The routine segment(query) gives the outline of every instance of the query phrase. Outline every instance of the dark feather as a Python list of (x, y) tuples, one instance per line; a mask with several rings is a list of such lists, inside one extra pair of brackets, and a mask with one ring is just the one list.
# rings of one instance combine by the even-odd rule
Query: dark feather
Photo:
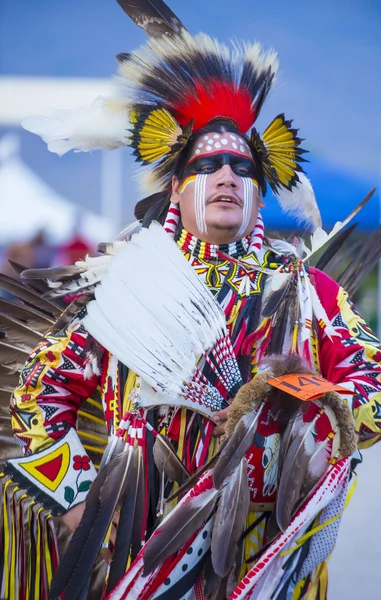
[(10, 388), (13, 391), (18, 384), (19, 379), (19, 375), (18, 373), (10, 374), (3, 374), (0, 370), (0, 387), (6, 389)]
[(203, 589), (204, 595), (206, 600), (226, 600), (227, 595), (226, 592), (227, 577), (223, 578), (219, 577), (215, 572), (213, 568), (211, 557), (211, 552), (209, 552), (205, 560), (203, 568), (203, 579), (204, 585)]
[(166, 4), (161, 0), (116, 0), (124, 11), (132, 20), (136, 25), (144, 29), (149, 37), (157, 38), (166, 35), (168, 36), (177, 35), (186, 29), (178, 18)]
[(126, 443), (123, 438), (115, 436), (114, 434), (108, 443), (106, 448), (102, 456), (100, 465), (100, 469), (102, 469), (113, 459), (124, 451)]
[(178, 456), (171, 442), (163, 435), (159, 434), (156, 438), (153, 448), (153, 452), (155, 463), (160, 473), (164, 472), (165, 475), (169, 481), (175, 481), (181, 485), (191, 476)]
[(285, 284), (279, 289), (271, 293), (261, 310), (261, 314), (264, 318), (272, 316), (278, 310), (282, 303), (286, 300), (287, 296), (291, 283), (291, 277), (287, 277)]
[(241, 462), (232, 474), (225, 482), (221, 490), (215, 519), (213, 529), (211, 549), (212, 562), (215, 573), (221, 577), (227, 576), (232, 569), (237, 551), (237, 546), (244, 529), (249, 507), (250, 496), (247, 475), (246, 462), (242, 459)]
[(21, 277), (24, 279), (46, 279), (59, 280), (63, 278), (72, 278), (77, 275), (79, 275), (88, 270), (88, 265), (81, 266), (71, 265), (69, 266), (51, 267), (45, 268), (27, 269), (21, 272)]
[(357, 291), (364, 279), (376, 265), (381, 258), (381, 227), (379, 227), (375, 233), (371, 236), (365, 244), (362, 244), (360, 252), (356, 253), (353, 257), (349, 265), (341, 275), (337, 279), (337, 281), (348, 293), (351, 297)]
[(333, 237), (328, 246), (323, 253), (316, 264), (316, 268), (320, 270), (324, 270), (327, 265), (342, 248), (342, 247), (345, 242), (357, 227), (357, 222), (345, 229), (341, 230)]
[(214, 484), (217, 489), (221, 488), (227, 478), (233, 473), (252, 444), (257, 425), (262, 410), (261, 408), (257, 411), (253, 410), (241, 417), (231, 436), (222, 451), (213, 472), (213, 478)]
[(137, 447), (138, 457), (138, 471), (136, 475), (136, 500), (134, 508), (134, 514), (133, 527), (131, 541), (131, 558), (133, 561), (141, 549), (143, 533), (143, 526), (145, 506), (144, 497), (145, 499), (145, 474), (143, 453), (141, 447)]
[(346, 219), (342, 222), (341, 227), (342, 228), (346, 227), (347, 224), (358, 214), (371, 198), (375, 192), (377, 188), (373, 188), (365, 197), (351, 212)]
[(54, 319), (43, 313), (23, 303), (18, 303), (0, 298), (0, 311), (30, 324), (30, 326), (41, 333), (43, 333), (54, 323)]
[(71, 322), (88, 302), (92, 297), (92, 293), (85, 293), (71, 302), (63, 312), (54, 324), (52, 328), (52, 335), (60, 331), (66, 330)]
[(0, 365), (24, 365), (26, 360), (29, 355), (29, 351), (27, 350), (8, 343), (4, 340), (0, 340)]
[(88, 577), (106, 534), (117, 506), (121, 491), (124, 487), (127, 475), (134, 480), (134, 476), (131, 472), (132, 462), (132, 448), (118, 456), (107, 465), (98, 475), (91, 486), (86, 499), (86, 507), (80, 523), (76, 530), (53, 578), (50, 593), (50, 600), (58, 600), (60, 594), (65, 590), (65, 596), (73, 600), (77, 600), (88, 580)]
[(206, 463), (195, 473), (188, 478), (189, 479), (167, 498), (166, 502), (170, 502), (177, 497), (186, 493), (195, 485), (203, 474), (208, 470), (213, 468), (217, 461), (220, 455), (222, 450), (225, 446), (228, 440), (225, 440), (215, 455)]
[(132, 472), (137, 472), (137, 481), (131, 481), (130, 478), (126, 481), (125, 488), (122, 494), (122, 499), (120, 515), (117, 529), (117, 533), (107, 587), (107, 595), (111, 592), (125, 572), (127, 564), (128, 557), (130, 553), (133, 531), (137, 526), (137, 521), (140, 521), (140, 532), (141, 530), (141, 521), (139, 518), (139, 506), (144, 506), (144, 488), (144, 471), (141, 462), (142, 459), (141, 454), (135, 451), (132, 458), (133, 463), (132, 468)]
[(21, 299), (29, 305), (40, 309), (49, 315), (52, 315), (58, 317), (62, 310), (55, 304), (42, 298), (40, 293), (29, 288), (21, 282), (12, 279), (0, 273), (0, 288)]
[(174, 509), (162, 522), (148, 542), (143, 558), (144, 560), (144, 567), (143, 576), (149, 574), (180, 548), (207, 520), (215, 507), (218, 492), (214, 489), (202, 493), (198, 496), (191, 498)]
[(313, 432), (315, 427), (316, 417), (311, 423), (307, 423), (302, 426), (300, 430), (289, 445), (280, 476), (279, 484), (277, 493), (276, 516), (278, 526), (283, 532), (288, 527), (297, 509), (303, 501), (306, 496), (313, 488), (324, 473), (328, 465), (328, 458), (323, 464), (322, 471), (310, 470), (309, 467), (311, 460), (317, 449), (324, 453), (325, 447), (328, 442), (328, 438), (324, 444), (315, 445), (314, 441)]
[(41, 333), (32, 329), (28, 324), (24, 323), (9, 315), (0, 312), (0, 327), (6, 334), (6, 341), (10, 344), (15, 344), (26, 347), (27, 346), (31, 350), (35, 348), (41, 339)]

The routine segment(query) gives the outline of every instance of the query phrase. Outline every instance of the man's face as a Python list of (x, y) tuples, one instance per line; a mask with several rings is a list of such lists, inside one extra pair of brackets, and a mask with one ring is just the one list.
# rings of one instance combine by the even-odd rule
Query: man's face
[(252, 232), (257, 220), (259, 206), (264, 206), (258, 191), (258, 184), (255, 178), (255, 165), (246, 141), (236, 134), (226, 132), (222, 133), (211, 133), (201, 136), (196, 140), (181, 182), (174, 178), (173, 183), (172, 202), (179, 204), (183, 227), (203, 241), (218, 244), (230, 243)]

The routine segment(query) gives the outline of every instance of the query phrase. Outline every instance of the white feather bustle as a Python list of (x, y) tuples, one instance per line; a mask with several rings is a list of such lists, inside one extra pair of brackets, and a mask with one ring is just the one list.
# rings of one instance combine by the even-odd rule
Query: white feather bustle
[(300, 222), (305, 222), (314, 229), (321, 227), (322, 223), (321, 217), (314, 192), (311, 184), (307, 177), (302, 173), (298, 173), (299, 182), (293, 187), (291, 191), (282, 187), (276, 195), (283, 211), (292, 215)]
[(40, 136), (47, 144), (50, 151), (61, 156), (72, 149), (84, 152), (96, 149), (111, 150), (128, 144), (129, 113), (126, 103), (116, 99), (99, 97), (90, 105), (71, 109), (56, 110), (45, 116), (28, 117), (22, 121), (22, 126), (27, 130)]
[(87, 304), (87, 315), (84, 319), (84, 326), (99, 343), (142, 378), (149, 385), (168, 397), (175, 398), (181, 392), (183, 383), (191, 378), (196, 362), (206, 349), (210, 349), (216, 340), (226, 334), (226, 320), (222, 310), (209, 290), (198, 277), (177, 246), (157, 223), (153, 223), (148, 229), (144, 228), (113, 257), (105, 274), (95, 291), (95, 300)]

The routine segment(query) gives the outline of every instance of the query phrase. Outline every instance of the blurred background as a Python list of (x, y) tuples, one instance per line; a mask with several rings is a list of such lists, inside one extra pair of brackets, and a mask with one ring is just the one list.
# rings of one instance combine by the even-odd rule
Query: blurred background
[[(0, 0), (0, 256), (37, 266), (67, 262), (94, 249), (97, 241), (112, 239), (117, 230), (133, 218), (133, 208), (138, 198), (134, 180), (134, 164), (127, 151), (72, 153), (60, 157), (47, 151), (45, 143), (19, 126), (22, 118), (56, 108), (68, 108), (90, 103), (99, 95), (107, 94), (110, 79), (116, 70), (115, 54), (132, 50), (145, 40), (145, 34), (128, 19), (115, 0), (66, 0), (63, 4), (45, 0)], [(265, 48), (275, 47), (279, 54), (281, 68), (277, 83), (259, 118), (258, 127), (261, 131), (281, 111), (293, 119), (309, 152), (306, 170), (313, 184), (322, 213), (324, 227), (329, 230), (337, 220), (342, 220), (380, 180), (380, 138), (381, 6), (378, 0), (323, 0), (316, 2), (273, 0), (265, 3), (252, 0), (221, 1), (217, 0), (171, 0), (171, 6), (191, 32), (205, 31), (223, 40), (234, 38), (261, 41)], [(381, 302), (376, 270), (368, 279), (356, 303), (372, 327), (380, 332), (381, 322), (377, 323), (377, 309)], [(268, 194), (264, 216), (267, 229), (283, 234), (295, 231), (295, 222), (281, 214), (275, 200)], [(379, 189), (356, 220), (360, 236), (365, 236), (380, 223), (380, 196)]]
[[(133, 207), (138, 199), (133, 176), (133, 162), (126, 151), (67, 154), (61, 158), (48, 152), (43, 141), (20, 128), (21, 119), (54, 108), (68, 108), (92, 102), (97, 96), (107, 94), (110, 78), (116, 70), (115, 54), (130, 51), (145, 40), (145, 34), (128, 19), (114, 0), (68, 0), (61, 2), (46, 0), (0, 0), (0, 262), (1, 270), (9, 272), (7, 258), (32, 266), (70, 263), (89, 252), (95, 252), (96, 242), (110, 240), (121, 227), (133, 218)], [(380, 224), (381, 5), (379, 0), (259, 1), (253, 0), (170, 0), (170, 5), (193, 34), (202, 30), (223, 40), (234, 38), (261, 41), (266, 48), (273, 47), (279, 52), (281, 68), (277, 83), (259, 119), (258, 128), (261, 132), (276, 114), (285, 112), (305, 139), (303, 146), (310, 151), (306, 171), (313, 184), (322, 213), (324, 229), (329, 229), (348, 214), (374, 186), (379, 189), (357, 218), (360, 241)], [(330, 599), (379, 599), (381, 589), (379, 537), (381, 526), (376, 500), (380, 493), (377, 446), (368, 451), (369, 457), (359, 469), (363, 482), (344, 518), (344, 526), (332, 565)], [(369, 277), (355, 301), (371, 326), (381, 334), (381, 320), (376, 321), (381, 305), (381, 288), (377, 268)], [(294, 222), (281, 214), (274, 199), (269, 194), (263, 215), (267, 229), (288, 235), (297, 229)]]

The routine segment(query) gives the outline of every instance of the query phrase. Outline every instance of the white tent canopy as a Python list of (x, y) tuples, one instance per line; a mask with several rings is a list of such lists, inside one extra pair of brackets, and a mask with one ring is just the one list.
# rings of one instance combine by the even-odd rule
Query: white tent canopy
[(0, 142), (0, 247), (13, 242), (31, 240), (39, 231), (44, 231), (48, 240), (55, 244), (61, 244), (69, 240), (76, 233), (81, 235), (89, 242), (94, 244), (100, 241), (108, 241), (114, 239), (115, 233), (111, 220), (84, 209), (80, 208), (56, 192), (28, 167), (19, 157), (17, 151), (17, 139), (12, 136), (5, 136)]

